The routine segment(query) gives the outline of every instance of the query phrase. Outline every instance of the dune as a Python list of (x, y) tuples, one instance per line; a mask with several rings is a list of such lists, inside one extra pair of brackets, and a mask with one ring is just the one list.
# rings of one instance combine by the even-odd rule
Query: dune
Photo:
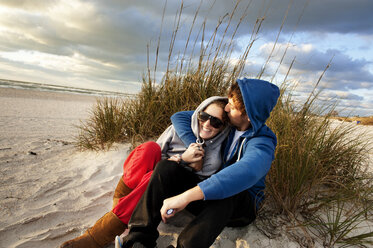
[[(122, 172), (122, 165), (130, 149), (130, 144), (116, 144), (108, 151), (78, 151), (74, 146), (73, 142), (78, 130), (73, 126), (88, 118), (90, 110), (97, 97), (71, 94), (0, 88), (0, 173), (1, 177), (0, 188), (0, 247), (15, 247), (19, 248), (34, 247), (57, 247), (65, 241), (80, 235), (100, 217), (111, 209), (113, 192)], [(299, 247), (298, 243), (290, 239), (285, 228), (272, 237), (259, 230), (260, 226), (266, 224), (259, 220), (249, 226), (241, 228), (225, 228), (212, 247)], [(160, 223), (159, 230), (161, 235), (158, 241), (158, 247), (165, 247), (171, 243), (175, 246), (178, 233), (191, 217), (186, 213), (181, 213), (168, 224)], [(373, 127), (366, 127), (364, 133), (373, 131)], [(322, 247), (321, 244), (316, 243), (315, 247)], [(107, 246), (114, 248), (114, 244)]]

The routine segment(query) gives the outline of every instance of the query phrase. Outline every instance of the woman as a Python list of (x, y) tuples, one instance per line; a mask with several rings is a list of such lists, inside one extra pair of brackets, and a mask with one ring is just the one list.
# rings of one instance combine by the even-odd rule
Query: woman
[[(126, 228), (132, 213), (142, 195), (145, 191), (154, 168), (157, 163), (162, 159), (168, 159), (175, 162), (175, 166), (180, 165), (192, 170), (202, 179), (210, 176), (220, 169), (222, 162), (220, 148), (229, 131), (228, 125), (228, 118), (224, 110), (228, 98), (215, 96), (207, 99), (200, 104), (193, 115), (190, 123), (193, 131), (197, 138), (196, 143), (192, 144), (187, 148), (178, 136), (172, 126), (168, 127), (156, 142), (147, 142), (134, 149), (127, 158), (124, 164), (124, 173), (118, 184), (114, 194), (113, 203), (113, 209), (96, 222), (94, 226), (86, 231), (83, 235), (72, 240), (66, 242), (60, 247), (89, 248), (103, 247), (107, 244), (113, 241), (115, 236), (124, 232)], [(202, 161), (203, 156), (203, 166), (197, 161)]]

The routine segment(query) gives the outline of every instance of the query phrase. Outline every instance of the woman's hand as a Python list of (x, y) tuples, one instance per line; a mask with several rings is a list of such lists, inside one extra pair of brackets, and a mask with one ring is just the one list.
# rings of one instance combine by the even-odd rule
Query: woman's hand
[(195, 143), (191, 143), (188, 148), (181, 156), (182, 160), (188, 163), (193, 163), (195, 162), (202, 161), (202, 160), (204, 156), (204, 150), (201, 145)]
[[(204, 197), (203, 193), (199, 186), (195, 186), (194, 188), (188, 190), (183, 193), (170, 198), (168, 198), (163, 201), (163, 205), (160, 211), (163, 222), (166, 223), (168, 218), (169, 218), (173, 217), (176, 213), (182, 211), (190, 202), (198, 200), (202, 200)], [(171, 214), (167, 214), (168, 209), (169, 210), (171, 209), (173, 210)]]
[(192, 143), (184, 153), (180, 156), (179, 154), (171, 156), (168, 160), (173, 161), (178, 163), (182, 160), (188, 163), (188, 166), (192, 168), (192, 169), (196, 171), (200, 171), (202, 169), (203, 163), (204, 150), (201, 145), (194, 143)]

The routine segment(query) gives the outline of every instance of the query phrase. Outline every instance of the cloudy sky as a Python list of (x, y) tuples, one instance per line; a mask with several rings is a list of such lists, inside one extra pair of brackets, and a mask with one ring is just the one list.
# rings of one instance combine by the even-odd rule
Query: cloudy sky
[[(107, 0), (103, 1), (93, 0), (0, 0), (0, 78), (50, 84), (134, 93), (140, 90), (142, 77), (146, 71), (147, 63), (147, 44), (150, 52), (150, 64), (154, 65), (154, 56), (159, 35), (162, 29), (157, 75), (159, 79), (166, 67), (170, 39), (174, 25), (175, 15), (180, 6), (180, 0), (168, 0), (162, 26), (162, 16), (165, 0)], [(266, 0), (242, 0), (239, 4), (230, 27), (235, 26), (247, 6), (247, 13), (236, 35), (233, 56), (240, 56), (250, 41), (250, 36), (257, 18), (265, 16), (261, 29), (249, 54), (244, 72), (247, 77), (256, 77), (272, 51), (285, 14), (285, 22), (264, 74), (263, 78), (271, 81), (273, 73), (278, 70), (273, 82), (280, 85), (293, 59), (294, 63), (289, 78), (289, 82), (296, 82), (298, 86), (296, 93), (300, 98), (304, 98), (314, 85), (331, 60), (331, 63), (320, 84), (323, 89), (322, 97), (327, 100), (340, 99), (338, 112), (356, 115), (373, 115), (373, 1), (369, 0)], [(202, 22), (206, 20), (206, 37), (213, 32), (219, 19), (223, 20), (223, 28), (229, 18), (222, 16), (232, 11), (235, 5), (236, 0), (215, 0), (204, 0), (200, 8), (191, 40), (200, 37), (198, 32)], [(200, 0), (184, 0), (184, 6), (174, 49), (175, 59), (178, 52), (183, 52), (191, 25)], [(217, 39), (222, 37), (224, 30), (222, 27), (217, 34)], [(286, 49), (286, 54), (280, 66), (278, 66)]]

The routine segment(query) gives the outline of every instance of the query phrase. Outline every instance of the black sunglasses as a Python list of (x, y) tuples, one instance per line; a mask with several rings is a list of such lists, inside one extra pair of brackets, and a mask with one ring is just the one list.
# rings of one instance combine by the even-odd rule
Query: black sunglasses
[(216, 117), (213, 116), (205, 112), (200, 111), (198, 114), (198, 120), (202, 122), (207, 122), (205, 121), (210, 120), (210, 125), (213, 127), (218, 129), (219, 128), (223, 126), (224, 124), (221, 120)]

